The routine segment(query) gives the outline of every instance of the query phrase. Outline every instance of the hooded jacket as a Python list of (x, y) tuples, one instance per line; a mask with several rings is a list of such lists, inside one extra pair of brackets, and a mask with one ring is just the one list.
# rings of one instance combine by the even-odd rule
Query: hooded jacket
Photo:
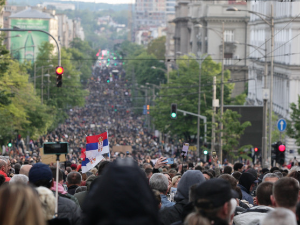
[(205, 179), (201, 171), (197, 170), (189, 170), (184, 173), (179, 182), (177, 188), (177, 192), (174, 199), (177, 203), (173, 206), (164, 208), (160, 212), (160, 217), (162, 224), (167, 225), (169, 225), (175, 222), (183, 220), (182, 219), (182, 214), (184, 210), (184, 206), (188, 204), (189, 200), (189, 190), (192, 185), (197, 184), (204, 183)]
[(260, 206), (252, 207), (252, 208), (241, 214), (235, 216), (233, 220), (235, 225), (255, 225), (260, 224), (260, 221), (265, 217), (266, 213), (272, 210), (274, 210), (273, 208), (266, 206), (262, 206), (262, 205)]
[(83, 214), (82, 224), (97, 225), (99, 224), (104, 225), (131, 225), (135, 224), (148, 225), (155, 225), (159, 224), (158, 213), (158, 205), (150, 188), (145, 175), (135, 162), (130, 158), (126, 158), (124, 159), (118, 159), (111, 163), (110, 163), (101, 176), (94, 181), (90, 190), (87, 195), (83, 204)]

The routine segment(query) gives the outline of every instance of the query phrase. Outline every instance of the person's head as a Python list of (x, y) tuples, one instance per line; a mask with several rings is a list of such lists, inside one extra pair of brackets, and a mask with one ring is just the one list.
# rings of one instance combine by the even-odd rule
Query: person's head
[(160, 193), (166, 195), (168, 189), (169, 181), (168, 183), (168, 179), (164, 174), (158, 173), (156, 173), (152, 175), (149, 181), (149, 184), (152, 190), (153, 189), (158, 190)]
[(279, 179), (283, 177), (283, 176), (282, 172), (279, 171), (275, 171), (274, 174), (276, 174), (279, 178)]
[(23, 174), (27, 176), (28, 176), (29, 172), (32, 167), (32, 165), (22, 165), (20, 170), (19, 174)]
[(211, 173), (207, 170), (205, 170), (202, 172), (204, 177), (205, 177), (206, 180), (212, 179), (214, 177), (212, 173)]
[[(63, 174), (62, 170), (59, 169), (58, 174), (58, 181), (59, 183), (63, 183)], [(52, 172), (52, 174), (53, 180), (56, 181), (56, 167), (52, 167), (50, 168)]]
[(207, 218), (212, 221), (213, 221), (217, 218), (227, 221), (228, 223), (231, 221), (232, 217), (231, 209), (232, 205), (230, 200), (237, 197), (237, 193), (231, 189), (229, 182), (223, 179), (211, 179), (197, 186), (195, 190), (195, 197), (194, 204), (197, 212), (198, 212), (203, 216)]
[(16, 163), (14, 167), (15, 173), (15, 174), (19, 174), (21, 166), (21, 164), (17, 163)]
[(240, 178), (239, 183), (241, 185), (246, 189), (249, 194), (254, 188), (257, 181), (255, 177), (252, 174), (248, 173), (243, 173)]
[(264, 175), (262, 182), (270, 182), (275, 183), (278, 179), (279, 181), (279, 177), (274, 173), (266, 173), (268, 174)]
[(20, 183), (27, 184), (29, 180), (27, 176), (22, 174), (15, 174), (11, 179), (9, 182), (9, 184), (18, 183)]
[(169, 171), (169, 175), (171, 179), (176, 176), (177, 172), (175, 169), (170, 169)]
[(78, 172), (72, 172), (68, 174), (67, 177), (67, 181), (66, 183), (68, 187), (74, 185), (80, 186), (82, 178), (80, 173)]
[(203, 168), (199, 165), (198, 165), (193, 169), (196, 170), (203, 171)]
[(43, 187), (37, 187), (36, 189), (38, 193), (40, 202), (42, 203), (42, 207), (44, 218), (47, 220), (52, 220), (55, 213), (55, 201), (56, 203), (55, 197), (53, 193), (50, 189)]
[(261, 225), (275, 225), (273, 224), (280, 225), (297, 225), (295, 214), (291, 211), (287, 209), (283, 208), (276, 208), (275, 210), (269, 211), (263, 219)]
[(273, 190), (273, 183), (271, 182), (264, 182), (259, 185), (258, 186), (256, 190), (257, 204), (257, 205), (272, 206), (271, 197)]
[(93, 181), (90, 191), (88, 192), (82, 207), (85, 224), (93, 225), (100, 224), (142, 224), (146, 225), (151, 224), (159, 224), (158, 211), (157, 203), (144, 173), (139, 168), (132, 158), (128, 157), (122, 159), (117, 159), (111, 163), (101, 176)]
[(231, 174), (232, 172), (232, 167), (230, 166), (225, 166), (224, 169), (224, 174)]
[(0, 189), (0, 224), (15, 225), (23, 224), (38, 225), (45, 225), (46, 221), (43, 216), (42, 207), (37, 195), (33, 189), (29, 185), (25, 185), (21, 183), (16, 184), (8, 185), (2, 185)]
[(235, 178), (228, 174), (224, 174), (220, 176), (216, 179), (223, 179), (228, 181), (231, 186), (232, 190), (233, 188), (234, 190), (237, 185), (237, 182)]
[(104, 169), (108, 168), (106, 167), (112, 162), (108, 161), (102, 161), (99, 166), (98, 171), (98, 176), (99, 176), (103, 173)]
[(72, 171), (76, 171), (77, 167), (78, 166), (74, 163), (72, 164), (70, 165), (72, 166), (70, 166), (72, 170)]
[(160, 192), (157, 190), (154, 189), (152, 190), (156, 201), (158, 206), (158, 209), (160, 209), (162, 204), (161, 203), (161, 199)]
[(272, 167), (270, 171), (272, 173), (274, 173), (274, 171), (279, 171), (281, 170), (277, 167)]
[(273, 194), (271, 198), (273, 206), (287, 208), (292, 210), (295, 211), (299, 193), (299, 183), (296, 179), (289, 177), (284, 177), (275, 182), (273, 188)]
[(187, 200), (189, 199), (189, 195), (190, 187), (194, 185), (195, 184), (199, 184), (205, 182), (205, 178), (200, 170), (187, 170), (182, 176), (178, 184), (177, 189), (176, 196), (175, 194), (174, 200), (177, 202), (181, 200)]
[(194, 213), (190, 213), (186, 218), (184, 222), (184, 225), (211, 225), (211, 222), (206, 218), (199, 214), (200, 213), (192, 212)]
[(300, 182), (300, 171), (294, 171), (290, 173), (286, 176), (288, 177), (290, 177), (294, 178)]
[(176, 175), (178, 176), (174, 176), (172, 179), (172, 187), (178, 188), (177, 187), (181, 177), (180, 175)]
[(150, 179), (150, 178), (153, 174), (153, 169), (148, 167), (148, 168), (145, 169), (145, 173), (147, 178)]
[(0, 159), (0, 170), (6, 174), (8, 174), (8, 165), (6, 161), (2, 159)]
[(52, 172), (49, 166), (45, 164), (41, 163), (37, 163), (36, 165), (35, 163), (29, 171), (28, 178), (29, 176), (29, 182), (35, 186), (38, 187), (42, 186), (50, 189), (52, 187), (53, 179)]
[(238, 183), (239, 181), (239, 180), (242, 174), (243, 173), (237, 171), (233, 173), (232, 176), (233, 177), (237, 180)]
[(244, 165), (242, 163), (238, 162), (234, 164), (234, 168), (233, 166), (235, 172), (242, 172), (244, 168)]

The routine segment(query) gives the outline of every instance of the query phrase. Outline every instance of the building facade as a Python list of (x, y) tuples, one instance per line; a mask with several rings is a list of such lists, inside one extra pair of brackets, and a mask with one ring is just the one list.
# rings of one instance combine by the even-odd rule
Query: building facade
[[(277, 1), (255, 2), (252, 1), (249, 5), (249, 10), (255, 11), (271, 17), (271, 4), (273, 4), (274, 12), (274, 23), (275, 27), (274, 46), (274, 64), (273, 87), (273, 109), (274, 113), (281, 117), (289, 119), (290, 107), (291, 103), (298, 103), (298, 97), (300, 94), (300, 78), (299, 74), (300, 68), (300, 41), (299, 30), (300, 20), (298, 19), (300, 11), (300, 2), (275, 2)], [(247, 99), (249, 105), (263, 105), (263, 100), (262, 92), (264, 85), (264, 70), (265, 60), (260, 50), (256, 48), (249, 48), (249, 55), (250, 59), (249, 68), (249, 72), (248, 95)], [(267, 50), (267, 62), (269, 66), (267, 77), (268, 89), (270, 86), (270, 66), (271, 40), (270, 42), (271, 33), (270, 26), (265, 23), (262, 19), (257, 16), (251, 14), (249, 23), (250, 37), (250, 44)], [(294, 150), (295, 153), (297, 148), (294, 139), (286, 138), (285, 142), (287, 150)]]
[[(249, 19), (246, 12), (232, 12), (226, 11), (227, 8), (234, 6), (240, 9), (247, 9), (247, 3), (240, 1), (202, 1), (198, 0), (194, 1), (178, 0), (176, 6), (176, 10), (174, 22), (176, 25), (174, 39), (176, 57), (186, 54), (192, 53), (199, 56), (207, 53), (211, 55), (216, 62), (222, 62), (223, 56), (224, 55), (224, 61), (225, 69), (229, 69), (231, 72), (231, 79), (236, 81), (232, 95), (233, 97), (245, 91), (245, 84), (248, 78), (247, 74), (248, 70), (246, 57), (248, 47), (244, 44), (248, 42), (248, 33), (247, 26)], [(222, 38), (224, 35), (224, 53), (222, 53)], [(224, 21), (224, 33), (222, 25)]]

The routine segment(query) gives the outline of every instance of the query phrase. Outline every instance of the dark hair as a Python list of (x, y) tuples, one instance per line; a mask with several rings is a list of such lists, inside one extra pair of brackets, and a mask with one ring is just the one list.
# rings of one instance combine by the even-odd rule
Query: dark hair
[(145, 171), (146, 176), (150, 175), (152, 172), (153, 174), (153, 172), (152, 168), (146, 168)]
[(291, 172), (291, 173), (287, 175), (287, 177), (291, 177), (294, 178), (300, 182), (300, 172), (296, 171), (295, 171)]
[(0, 175), (0, 187), (5, 181), (5, 177), (2, 175)]
[(49, 181), (48, 179), (41, 179), (43, 180), (39, 180), (33, 183), (32, 182), (30, 183), (37, 187), (45, 187), (49, 189), (52, 187), (53, 180)]
[(98, 176), (102, 174), (102, 173), (106, 167), (107, 166), (110, 164), (110, 161), (104, 161), (100, 163), (98, 170)]
[[(52, 172), (52, 176), (55, 182), (56, 180), (56, 167), (50, 167), (50, 168)], [(63, 173), (59, 168), (58, 176), (59, 174), (58, 178), (58, 182), (59, 181), (63, 180)]]
[(214, 177), (212, 173), (206, 170), (205, 170), (201, 173), (206, 174), (210, 177), (211, 180), (213, 177)]
[(211, 173), (212, 173), (213, 177), (217, 177), (216, 176), (215, 170), (211, 169), (206, 170)]
[(66, 170), (69, 174), (72, 170), (71, 167), (66, 167)]
[(194, 169), (194, 170), (198, 170), (202, 171), (204, 169), (199, 165), (197, 165)]
[(228, 166), (225, 166), (224, 169), (224, 174), (230, 174), (231, 176), (232, 171), (232, 167)]
[(233, 169), (234, 167), (234, 171), (238, 171), (238, 169), (241, 169), (244, 165), (242, 163), (238, 162), (236, 164), (235, 162)]
[(278, 170), (279, 172), (279, 168), (277, 167), (272, 167), (270, 171), (272, 173), (274, 173), (274, 171)]
[(219, 179), (223, 179), (229, 182), (232, 189), (235, 189), (236, 185), (237, 187), (237, 182), (235, 178), (228, 174), (224, 174), (222, 175), (221, 175), (217, 178)]
[(299, 218), (297, 222), (298, 222), (299, 225), (300, 215), (300, 202), (298, 202), (296, 209), (296, 217)]
[(161, 201), (161, 199), (160, 192), (158, 190), (154, 189), (152, 189), (155, 199), (157, 203), (157, 205), (160, 205)]
[(233, 173), (232, 175), (238, 182), (240, 178), (242, 174), (243, 173), (237, 171)]
[(188, 163), (189, 168), (193, 168), (194, 166), (195, 165), (191, 162)]
[(296, 179), (289, 177), (283, 177), (274, 183), (273, 190), (273, 194), (275, 198), (277, 205), (280, 207), (288, 208), (296, 206), (299, 192), (299, 183)]
[(20, 168), (21, 168), (21, 164), (17, 163), (14, 165), (15, 173), (15, 174), (19, 174)]
[(239, 186), (237, 186), (233, 189), (238, 193), (239, 197), (239, 199), (242, 200), (242, 192)]
[(73, 185), (80, 184), (81, 182), (82, 177), (81, 176), (79, 172), (72, 172), (70, 173), (69, 173), (67, 177), (67, 181), (69, 185)]
[(258, 201), (260, 205), (271, 206), (272, 204), (270, 197), (272, 195), (273, 187), (273, 183), (271, 182), (264, 182), (259, 185), (258, 186), (256, 190), (257, 200)]

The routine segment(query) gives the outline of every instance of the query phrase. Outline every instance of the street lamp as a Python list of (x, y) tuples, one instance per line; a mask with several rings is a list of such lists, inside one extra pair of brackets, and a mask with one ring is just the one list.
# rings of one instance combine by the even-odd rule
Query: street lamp
[[(228, 11), (245, 11), (253, 14), (257, 16), (265, 22), (270, 27), (271, 31), (271, 59), (271, 63), (270, 68), (271, 66), (270, 77), (270, 91), (269, 116), (269, 149), (265, 153), (271, 161), (272, 136), (272, 122), (273, 102), (273, 85), (274, 65), (274, 17), (273, 4), (271, 4), (271, 16), (266, 15), (255, 11), (238, 9), (235, 7), (230, 7), (225, 10)], [(266, 95), (268, 95), (267, 92)]]

